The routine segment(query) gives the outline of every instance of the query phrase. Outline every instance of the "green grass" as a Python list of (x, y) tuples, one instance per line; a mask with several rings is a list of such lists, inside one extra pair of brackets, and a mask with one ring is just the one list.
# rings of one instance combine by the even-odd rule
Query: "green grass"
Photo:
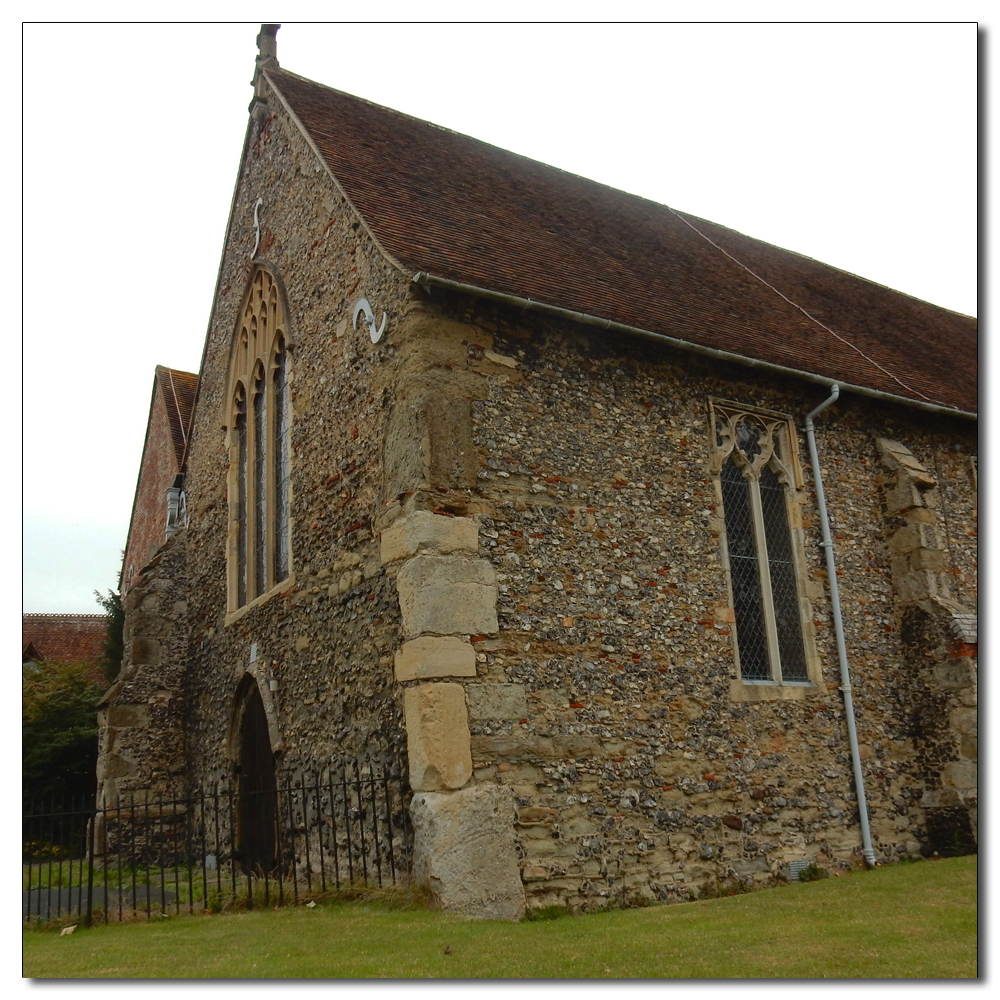
[(974, 978), (977, 974), (977, 858), (965, 857), (893, 867), (707, 901), (522, 923), (472, 922), (437, 912), (397, 909), (371, 902), (336, 903), (216, 916), (180, 917), (78, 930), (70, 936), (40, 929), (24, 933), (24, 976), (34, 978), (423, 978), (427, 977), (570, 978), (637, 977), (712, 978)]

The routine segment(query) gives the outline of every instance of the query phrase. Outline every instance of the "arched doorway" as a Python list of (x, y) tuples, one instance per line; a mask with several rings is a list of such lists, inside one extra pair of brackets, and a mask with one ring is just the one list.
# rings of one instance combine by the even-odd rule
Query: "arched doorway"
[(236, 702), (243, 707), (239, 725), (237, 767), (238, 787), (236, 845), (237, 855), (245, 871), (253, 873), (270, 872), (277, 867), (277, 790), (275, 764), (264, 705), (256, 682), (249, 677), (244, 680), (242, 696)]

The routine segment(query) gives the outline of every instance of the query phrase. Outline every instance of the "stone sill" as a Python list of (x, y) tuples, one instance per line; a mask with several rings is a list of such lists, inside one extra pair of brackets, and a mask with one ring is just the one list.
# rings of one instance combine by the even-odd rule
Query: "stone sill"
[(267, 602), (277, 595), (295, 589), (295, 576), (293, 572), (283, 581), (245, 605), (227, 614), (224, 620), (224, 626), (232, 625), (240, 619), (251, 610)]
[(730, 699), (737, 702), (750, 702), (800, 700), (827, 694), (825, 686), (808, 683), (789, 684), (785, 685), (774, 683), (761, 683), (749, 684), (737, 679), (730, 682)]

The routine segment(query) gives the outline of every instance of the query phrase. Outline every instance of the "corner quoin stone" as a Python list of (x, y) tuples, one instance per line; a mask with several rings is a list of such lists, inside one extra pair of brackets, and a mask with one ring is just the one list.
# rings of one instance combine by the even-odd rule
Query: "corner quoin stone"
[(419, 555), (408, 560), (399, 571), (397, 585), (404, 636), (410, 638), (426, 633), (445, 635), (496, 634), (498, 630), (495, 572), (492, 565), (484, 559), (455, 556)]
[(421, 552), (442, 555), (459, 552), (475, 555), (478, 551), (478, 527), (471, 518), (451, 517), (423, 511), (416, 511), (397, 520), (381, 534), (380, 557), (383, 564), (414, 556)]
[(408, 688), (404, 692), (404, 711), (411, 787), (416, 791), (429, 791), (460, 788), (467, 783), (472, 774), (471, 743), (464, 689), (461, 684), (431, 683)]
[(475, 650), (469, 642), (454, 636), (421, 636), (405, 643), (395, 655), (395, 673), (397, 681), (401, 682), (439, 677), (476, 677), (476, 665)]
[(413, 795), (410, 811), (414, 832), (414, 876), (417, 881), (428, 886), (442, 908), (475, 919), (521, 920), (525, 910), (524, 892), (519, 871), (514, 833), (515, 810), (512, 793), (507, 786), (484, 784), (453, 792), (418, 792)]

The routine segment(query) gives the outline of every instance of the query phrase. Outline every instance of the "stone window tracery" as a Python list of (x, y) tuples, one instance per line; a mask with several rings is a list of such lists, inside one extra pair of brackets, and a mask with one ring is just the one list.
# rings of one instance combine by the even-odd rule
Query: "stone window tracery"
[(230, 367), (227, 422), (230, 457), (228, 582), (230, 614), (263, 599), (291, 576), (289, 433), (289, 410), (287, 333), (280, 293), (275, 277), (259, 265), (253, 272), (244, 299)]
[(795, 492), (801, 484), (793, 425), (787, 416), (713, 399), (711, 405), (713, 432), (712, 470), (717, 476), (723, 512), (723, 546), (732, 603), (736, 657), (741, 684), (812, 684), (816, 668), (810, 666), (811, 631), (803, 627), (810, 618), (805, 597), (801, 538), (796, 546), (795, 530), (801, 536)]

